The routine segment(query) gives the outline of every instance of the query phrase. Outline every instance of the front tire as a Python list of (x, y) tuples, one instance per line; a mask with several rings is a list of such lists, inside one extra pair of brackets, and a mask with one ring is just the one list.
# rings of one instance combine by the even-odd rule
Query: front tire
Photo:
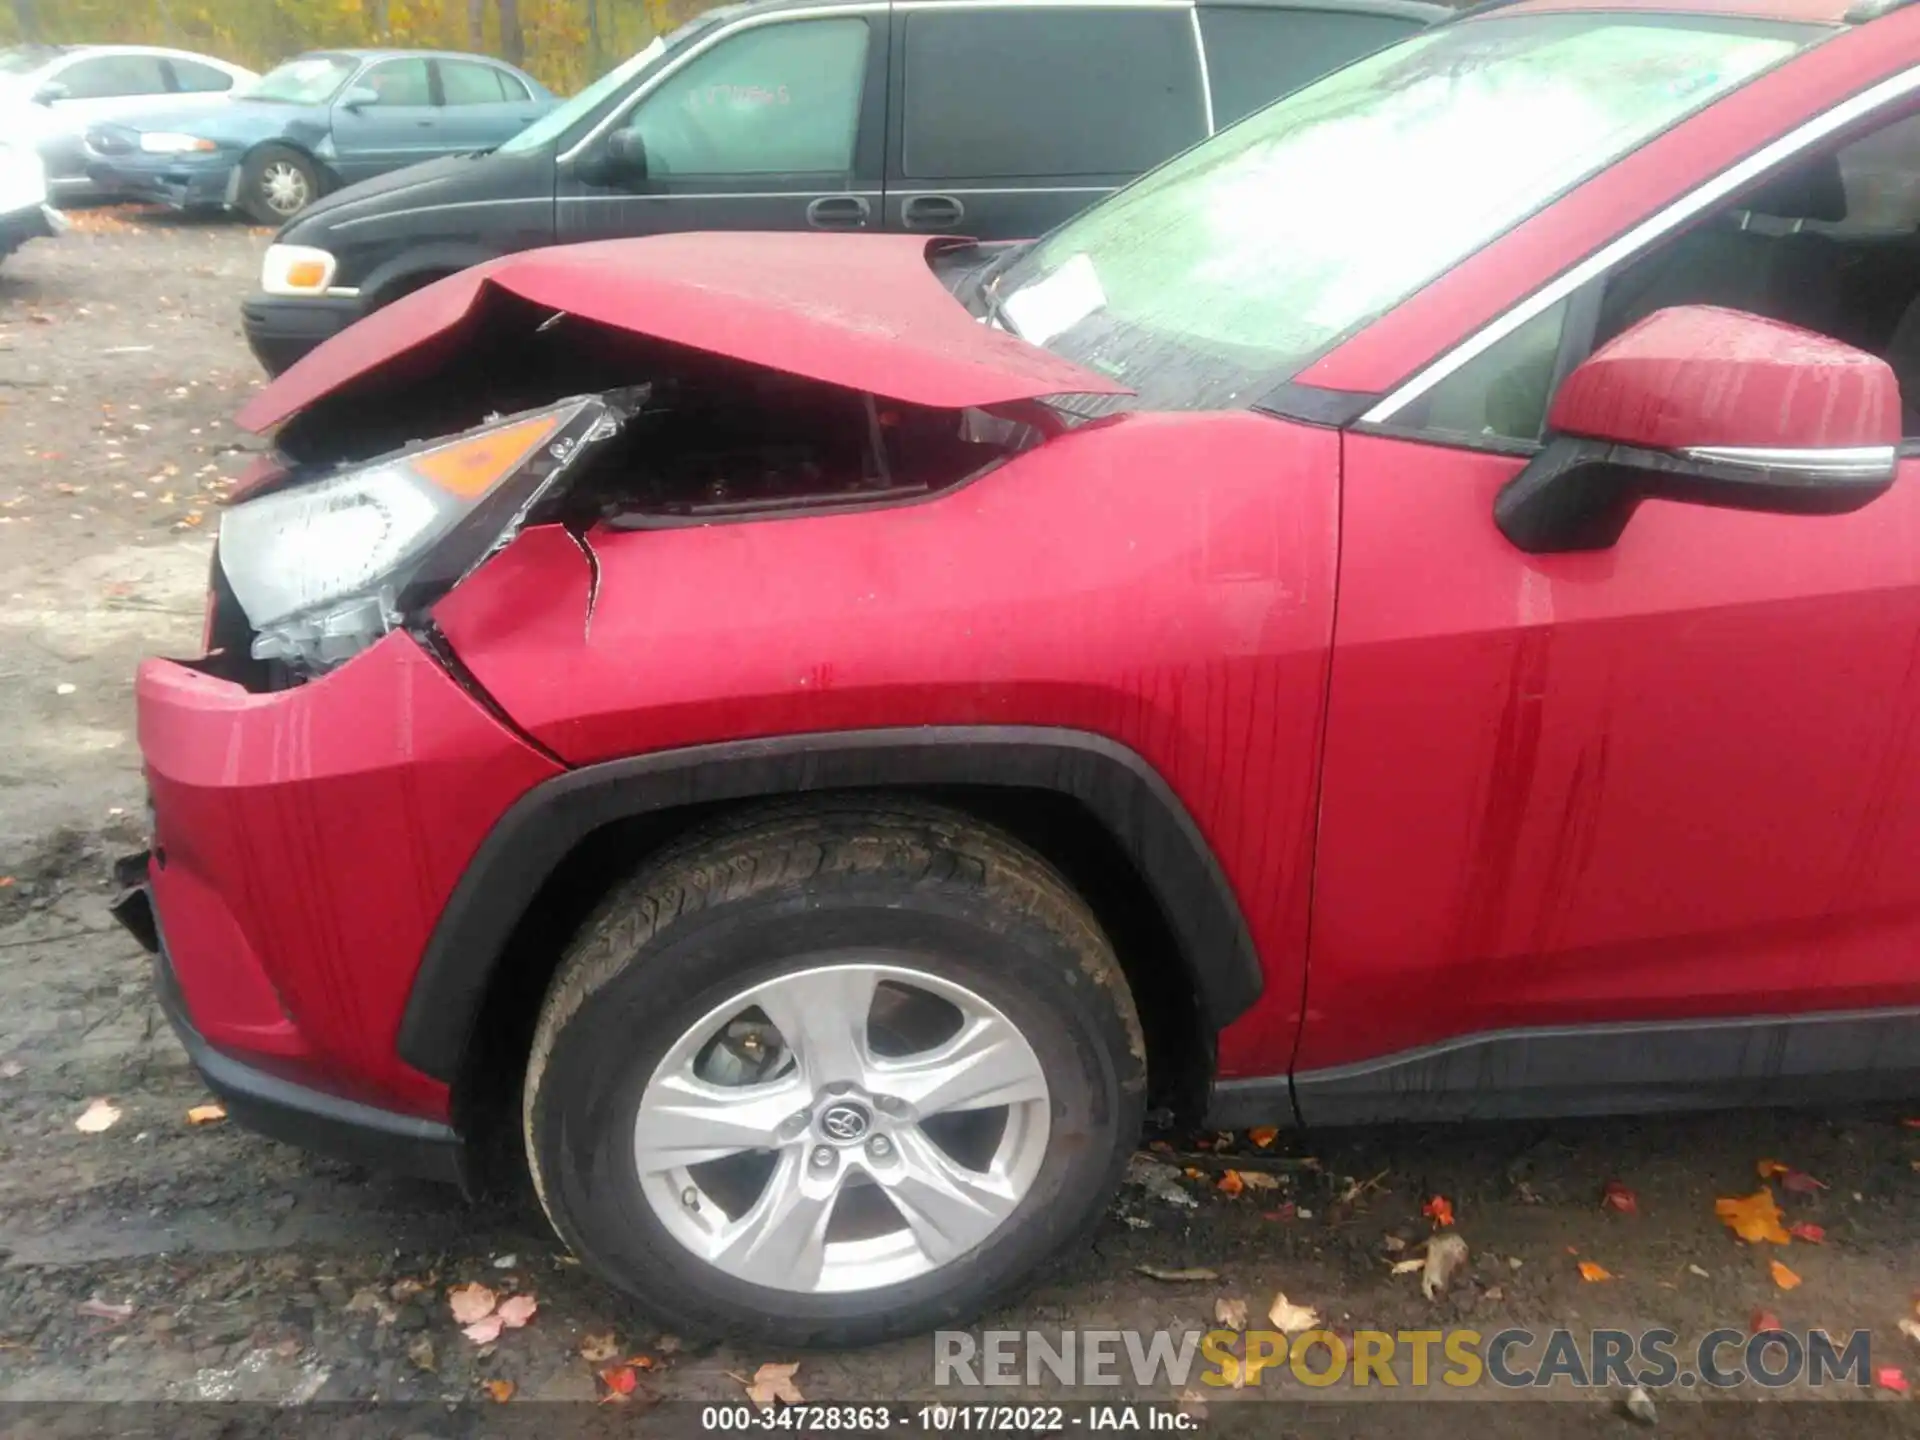
[(942, 809), (894, 804), (827, 803), (726, 824), (691, 838), (615, 890), (557, 970), (537, 1027), (523, 1096), (526, 1143), (537, 1192), (558, 1234), (602, 1277), (688, 1331), (801, 1346), (856, 1345), (966, 1320), (1019, 1285), (1098, 1222), (1138, 1135), (1145, 1090), (1144, 1048), (1130, 993), (1106, 937), (1057, 872), (1009, 838)]
[(308, 157), (289, 147), (269, 144), (259, 147), (243, 161), (239, 190), (239, 204), (259, 224), (276, 227), (293, 218), (319, 198), (322, 192), (322, 182), (318, 168)]

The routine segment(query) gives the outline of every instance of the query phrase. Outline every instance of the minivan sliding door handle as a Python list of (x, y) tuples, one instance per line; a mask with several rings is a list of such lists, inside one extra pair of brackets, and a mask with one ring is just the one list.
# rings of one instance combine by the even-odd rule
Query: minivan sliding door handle
[(806, 215), (808, 223), (815, 228), (847, 229), (864, 227), (870, 217), (871, 207), (866, 198), (849, 195), (835, 195), (817, 198), (808, 205)]
[(957, 198), (944, 195), (920, 195), (906, 199), (902, 207), (902, 221), (907, 229), (948, 230), (958, 226), (964, 218), (964, 206)]

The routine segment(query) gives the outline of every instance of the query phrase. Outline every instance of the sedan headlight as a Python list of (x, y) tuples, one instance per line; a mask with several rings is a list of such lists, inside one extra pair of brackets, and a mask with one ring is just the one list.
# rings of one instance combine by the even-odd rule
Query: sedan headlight
[(272, 295), (314, 295), (324, 293), (331, 285), (337, 270), (337, 260), (330, 252), (314, 247), (284, 244), (271, 244), (262, 263), (261, 290)]
[(162, 154), (211, 153), (219, 148), (213, 141), (183, 133), (167, 132), (142, 133), (139, 142), (141, 150), (150, 154)]
[(549, 408), (496, 421), (452, 440), (414, 448), (307, 483), (295, 483), (224, 512), (217, 549), (228, 584), (256, 633), (250, 652), (257, 659), (286, 661), (302, 673), (321, 673), (349, 658), (432, 603), (513, 536), (583, 457), (619, 432), (630, 411), (622, 393), (573, 398)]

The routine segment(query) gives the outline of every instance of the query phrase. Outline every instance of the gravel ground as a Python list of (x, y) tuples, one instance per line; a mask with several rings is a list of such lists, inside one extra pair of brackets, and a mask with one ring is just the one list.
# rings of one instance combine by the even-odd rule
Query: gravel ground
[[(640, 1315), (580, 1272), (519, 1196), (470, 1206), (448, 1192), (310, 1158), (222, 1123), (188, 1123), (205, 1096), (150, 1001), (145, 956), (107, 918), (107, 860), (136, 841), (140, 784), (131, 713), (131, 669), (141, 653), (187, 653), (197, 642), (212, 506), (251, 448), (226, 420), (257, 377), (236, 320), (265, 236), (241, 229), (95, 211), (61, 241), (31, 244), (0, 271), (0, 721), (0, 1082), (0, 1433), (448, 1434), (498, 1431), (526, 1400), (598, 1400), (607, 1363), (641, 1355), (632, 1402), (697, 1429), (700, 1413), (673, 1402), (737, 1400), (761, 1363), (799, 1361), (796, 1383), (810, 1400), (940, 1399), (925, 1338), (855, 1353), (775, 1355), (679, 1343), (670, 1318)], [(1920, 1378), (1920, 1347), (1899, 1331), (1920, 1286), (1920, 1133), (1898, 1113), (1760, 1113), (1671, 1120), (1283, 1135), (1269, 1145), (1172, 1136), (1157, 1189), (1130, 1188), (1099, 1235), (988, 1328), (1207, 1329), (1221, 1300), (1245, 1300), (1258, 1323), (1276, 1292), (1319, 1310), (1331, 1329), (1668, 1327), (1690, 1341), (1722, 1325), (1744, 1332), (1767, 1310), (1791, 1330), (1872, 1331), (1873, 1362)], [(1409, 1391), (1317, 1391), (1271, 1376), (1256, 1390), (1205, 1393), (1203, 1430), (1329, 1434), (1475, 1429), (1494, 1435), (1624, 1434), (1621, 1391), (1561, 1391), (1553, 1404), (1409, 1402)], [(1754, 1387), (1707, 1404), (1699, 1388), (1657, 1394), (1661, 1430), (1749, 1434), (1906, 1432), (1920, 1410), (1892, 1390), (1843, 1388), (1849, 1406), (1758, 1404)], [(1823, 1243), (1747, 1246), (1715, 1219), (1715, 1198), (1753, 1193), (1770, 1157), (1819, 1179), (1806, 1193), (1777, 1188), (1790, 1221), (1822, 1227)], [(534, 1322), (484, 1346), (467, 1340), (449, 1314), (448, 1287), (474, 1282), (539, 1300)], [(1437, 1300), (1392, 1267), (1434, 1233), (1423, 1207), (1444, 1195), (1469, 1259)], [(1170, 1385), (1071, 1394), (1050, 1382), (990, 1396), (1180, 1401)], [(633, 1411), (534, 1411), (581, 1433)], [(121, 1112), (108, 1130), (85, 1134), (74, 1122), (98, 1098)], [(1216, 1183), (1226, 1168), (1276, 1179), (1231, 1196)], [(211, 1402), (305, 1403), (304, 1419), (265, 1408), (192, 1409)], [(1141, 1267), (1210, 1269), (1213, 1279), (1154, 1280)], [(375, 1400), (428, 1407), (364, 1415), (336, 1403)], [(1610, 1181), (1632, 1194), (1633, 1214), (1601, 1205)], [(119, 1401), (106, 1412), (26, 1403)], [(1779, 1289), (1772, 1261), (1785, 1261), (1802, 1283)], [(1277, 1411), (1249, 1399), (1320, 1397)]]

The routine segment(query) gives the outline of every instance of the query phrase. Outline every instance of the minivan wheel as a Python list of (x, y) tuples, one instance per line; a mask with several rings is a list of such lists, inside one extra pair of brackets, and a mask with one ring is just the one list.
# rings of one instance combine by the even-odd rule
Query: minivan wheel
[(252, 218), (264, 225), (277, 226), (294, 217), (320, 196), (321, 184), (318, 170), (306, 156), (286, 146), (265, 145), (250, 154), (243, 164), (239, 190), (240, 204)]
[(538, 1023), (524, 1089), (525, 1140), (536, 1189), (557, 1233), (601, 1276), (689, 1331), (797, 1345), (854, 1345), (970, 1319), (1097, 1223), (1138, 1135), (1146, 1080), (1140, 1025), (1113, 951), (1088, 910), (1049, 866), (1009, 838), (935, 807), (845, 802), (769, 814), (704, 832), (665, 855), (610, 895), (555, 974)]

